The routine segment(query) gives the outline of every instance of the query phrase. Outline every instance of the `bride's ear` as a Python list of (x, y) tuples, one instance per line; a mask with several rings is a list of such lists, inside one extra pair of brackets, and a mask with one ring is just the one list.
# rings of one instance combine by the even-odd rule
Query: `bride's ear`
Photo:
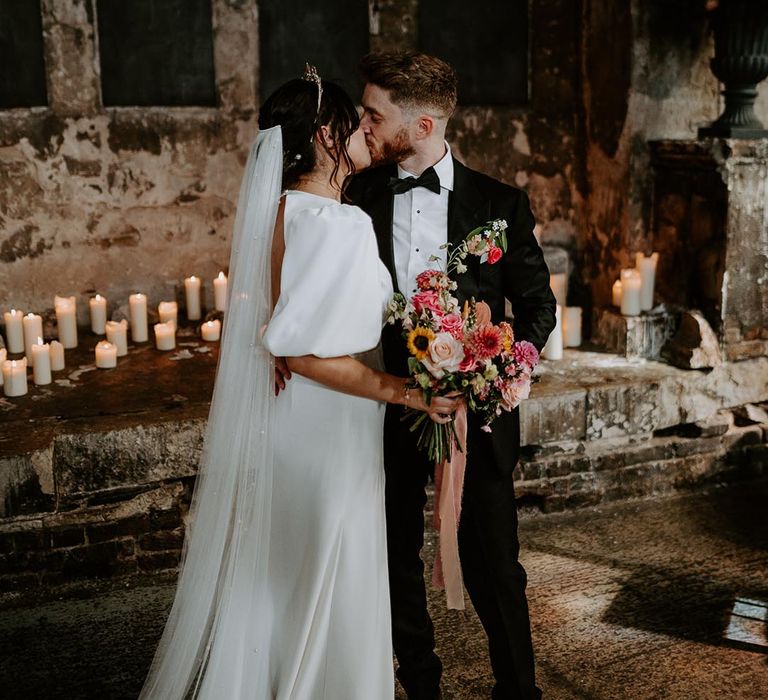
[(319, 139), (326, 149), (331, 150), (335, 147), (335, 142), (330, 133), (330, 129), (326, 125), (322, 125), (318, 135)]

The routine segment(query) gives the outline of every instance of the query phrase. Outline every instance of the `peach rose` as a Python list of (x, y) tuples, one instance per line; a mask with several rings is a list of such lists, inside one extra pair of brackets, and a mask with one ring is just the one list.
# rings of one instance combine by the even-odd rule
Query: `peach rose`
[(443, 332), (436, 334), (430, 346), (427, 356), (420, 361), (434, 377), (438, 379), (442, 378), (446, 372), (452, 372), (457, 371), (464, 357), (464, 352), (462, 344), (448, 332)]
[(510, 411), (519, 405), (522, 400), (528, 398), (531, 385), (529, 379), (520, 379), (508, 383), (502, 391), (502, 397), (501, 406), (505, 411)]

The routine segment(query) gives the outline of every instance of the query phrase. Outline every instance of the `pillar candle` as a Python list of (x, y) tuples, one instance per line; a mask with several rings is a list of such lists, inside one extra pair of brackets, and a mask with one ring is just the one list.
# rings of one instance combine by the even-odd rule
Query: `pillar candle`
[(65, 355), (63, 345), (57, 340), (51, 341), (49, 350), (51, 369), (53, 371), (62, 371), (65, 367)]
[(581, 328), (582, 330), (582, 307), (565, 307), (562, 318), (563, 324), (563, 343), (565, 347), (577, 347), (581, 345), (582, 339)]
[(12, 308), (11, 311), (4, 313), (4, 317), (6, 336), (6, 341), (8, 352), (13, 353), (21, 353), (25, 351), (25, 347), (23, 327), (23, 312)]
[[(0, 369), (2, 369), (3, 364), (7, 358), (7, 350), (4, 348), (0, 348)], [(3, 375), (0, 370), (0, 386), (4, 385), (3, 384)]]
[(218, 319), (214, 319), (201, 325), (201, 330), (202, 340), (210, 342), (220, 340), (221, 323)]
[(107, 300), (99, 294), (95, 294), (97, 295), (89, 300), (91, 323), (91, 328), (93, 333), (99, 335), (104, 335), (107, 318)]
[(46, 385), (51, 383), (51, 373), (50, 350), (49, 345), (43, 342), (42, 337), (38, 337), (37, 343), (32, 346), (33, 365), (33, 380), (36, 385)]
[(622, 285), (621, 280), (616, 280), (612, 287), (612, 305), (616, 307), (621, 307)]
[(641, 277), (640, 304), (641, 310), (649, 310), (653, 307), (653, 303), (655, 280), (655, 274), (659, 256), (658, 252), (646, 257), (641, 253), (636, 253), (636, 265)]
[(556, 307), (556, 323), (555, 327), (550, 334), (546, 344), (542, 351), (542, 355), (545, 359), (556, 360), (562, 359), (563, 353), (562, 309), (559, 303)]
[(164, 301), (159, 303), (158, 310), (159, 319), (161, 323), (166, 323), (171, 322), (176, 327), (178, 327), (178, 306), (176, 301)]
[(129, 308), (131, 335), (133, 341), (137, 343), (147, 342), (148, 338), (147, 305), (147, 297), (143, 294), (138, 293), (129, 295)]
[(186, 296), (187, 318), (190, 320), (199, 320), (201, 317), (201, 280), (194, 275), (185, 279), (184, 282)]
[(567, 294), (567, 277), (565, 273), (558, 273), (550, 275), (550, 285), (556, 299), (557, 304), (565, 307)]
[(117, 350), (116, 346), (108, 341), (101, 340), (95, 347), (95, 363), (97, 368), (107, 369), (116, 367), (117, 361)]
[(64, 297), (55, 296), (54, 305), (57, 322), (59, 340), (65, 348), (75, 348), (78, 344), (77, 333), (76, 310), (76, 296)]
[(119, 322), (111, 321), (107, 322), (105, 326), (107, 341), (115, 345), (117, 349), (117, 357), (126, 356), (128, 352), (127, 345), (127, 321), (124, 319)]
[(641, 279), (639, 271), (632, 269), (624, 269), (621, 274), (622, 287), (621, 310), (621, 314), (629, 316), (634, 316), (639, 315), (641, 310), (640, 301)]
[(165, 323), (159, 323), (154, 325), (154, 329), (157, 349), (164, 351), (173, 350), (175, 347), (175, 325), (170, 322)]
[(27, 383), (27, 363), (26, 358), (19, 360), (8, 360), (4, 361), (2, 366), (3, 380), (3, 389), (6, 397), (18, 397), (26, 394), (28, 390)]
[(227, 278), (221, 270), (217, 278), (213, 280), (215, 306), (215, 310), (220, 311), (226, 311), (227, 291), (227, 285), (228, 283)]
[(24, 336), (25, 354), (30, 365), (33, 361), (31, 350), (33, 344), (35, 344), (38, 337), (42, 337), (43, 333), (42, 326), (42, 317), (31, 312), (23, 317), (23, 330)]

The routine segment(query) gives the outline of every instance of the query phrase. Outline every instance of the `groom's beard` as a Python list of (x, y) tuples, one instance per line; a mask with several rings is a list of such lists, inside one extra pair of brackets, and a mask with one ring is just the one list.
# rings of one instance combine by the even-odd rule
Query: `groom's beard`
[(407, 129), (403, 126), (390, 141), (384, 141), (378, 149), (370, 143), (368, 145), (371, 158), (371, 166), (373, 167), (385, 164), (402, 162), (406, 158), (414, 154), (415, 150), (410, 141)]

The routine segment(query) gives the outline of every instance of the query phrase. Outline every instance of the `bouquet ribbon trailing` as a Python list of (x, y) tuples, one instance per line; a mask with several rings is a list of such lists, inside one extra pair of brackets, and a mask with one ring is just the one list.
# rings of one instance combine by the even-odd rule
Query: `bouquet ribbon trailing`
[(455, 415), (455, 432), (450, 457), (436, 464), (434, 478), (435, 488), (434, 527), (439, 533), (439, 543), (433, 569), (432, 583), (436, 588), (445, 589), (448, 609), (464, 610), (463, 580), (458, 547), (458, 529), (460, 518), (467, 449), (467, 409), (463, 403)]

